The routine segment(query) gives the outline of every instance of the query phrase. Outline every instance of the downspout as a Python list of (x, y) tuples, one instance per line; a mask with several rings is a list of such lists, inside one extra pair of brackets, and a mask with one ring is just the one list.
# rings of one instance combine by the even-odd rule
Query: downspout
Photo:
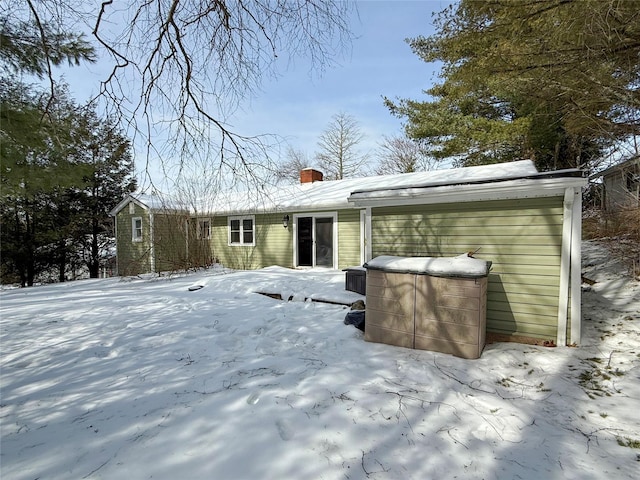
[(149, 215), (150, 219), (150, 267), (151, 273), (155, 273), (156, 266), (155, 251), (154, 228), (154, 215), (151, 211)]
[(559, 346), (567, 346), (567, 330), (569, 306), (571, 314), (570, 321), (571, 331), (570, 344), (581, 344), (581, 248), (581, 218), (582, 206), (581, 189), (570, 187), (565, 190), (563, 209), (563, 225), (560, 276), (559, 303), (558, 310), (557, 338), (556, 343)]
[(571, 255), (570, 281), (571, 303), (571, 344), (579, 345), (581, 342), (582, 321), (581, 310), (581, 248), (582, 237), (581, 233), (582, 223), (582, 200), (581, 189), (575, 187), (573, 190), (574, 197), (572, 215)]

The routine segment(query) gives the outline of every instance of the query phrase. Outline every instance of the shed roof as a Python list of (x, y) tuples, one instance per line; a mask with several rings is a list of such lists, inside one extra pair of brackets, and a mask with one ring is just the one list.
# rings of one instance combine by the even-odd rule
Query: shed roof
[(638, 155), (621, 162), (614, 165), (602, 171), (595, 173), (590, 176), (591, 179), (602, 177), (604, 177), (633, 165), (640, 165), (640, 155)]

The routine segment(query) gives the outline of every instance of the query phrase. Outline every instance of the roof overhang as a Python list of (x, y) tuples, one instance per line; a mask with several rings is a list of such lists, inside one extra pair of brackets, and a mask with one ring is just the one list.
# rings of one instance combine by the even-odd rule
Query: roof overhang
[(357, 191), (352, 193), (348, 199), (349, 203), (357, 207), (374, 207), (448, 203), (546, 197), (563, 196), (567, 188), (581, 188), (587, 185), (587, 179), (581, 176), (573, 175), (565, 177), (527, 178), (503, 181), (469, 184), (461, 184), (386, 190)]

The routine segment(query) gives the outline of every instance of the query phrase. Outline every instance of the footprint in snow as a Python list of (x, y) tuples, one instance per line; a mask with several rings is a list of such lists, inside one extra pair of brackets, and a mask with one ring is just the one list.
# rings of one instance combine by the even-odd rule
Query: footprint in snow
[(282, 440), (287, 441), (291, 440), (295, 433), (293, 428), (289, 422), (282, 419), (276, 420), (276, 425), (279, 434)]

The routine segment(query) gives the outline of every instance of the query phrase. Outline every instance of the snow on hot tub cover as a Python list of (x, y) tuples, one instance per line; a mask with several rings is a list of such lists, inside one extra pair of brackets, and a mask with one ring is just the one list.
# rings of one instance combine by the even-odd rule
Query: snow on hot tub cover
[(379, 270), (397, 273), (411, 273), (445, 277), (479, 278), (488, 276), (491, 265), (491, 262), (470, 257), (466, 253), (455, 257), (411, 257), (389, 256), (385, 255), (376, 257), (363, 265), (367, 268), (374, 270)]

